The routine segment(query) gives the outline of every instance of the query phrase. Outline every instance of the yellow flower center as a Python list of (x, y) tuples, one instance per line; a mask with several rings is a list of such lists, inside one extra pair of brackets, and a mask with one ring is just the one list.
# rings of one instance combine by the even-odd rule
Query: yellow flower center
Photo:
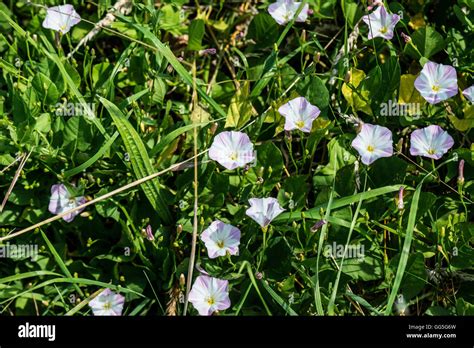
[(433, 84), (432, 89), (434, 92), (439, 92), (440, 90), (440, 86), (438, 85), (434, 85)]
[(385, 34), (388, 30), (389, 29), (385, 26), (384, 26), (382, 27), (381, 27), (379, 31), (381, 32), (379, 33)]
[(109, 302), (105, 302), (103, 306), (103, 309), (106, 310), (110, 310), (111, 308), (111, 303)]
[(215, 301), (213, 297), (209, 297), (207, 299), (207, 303), (210, 305), (212, 305), (216, 302)]
[(372, 152), (376, 149), (371, 145), (370, 144), (367, 148), (367, 151)]
[(304, 127), (304, 121), (298, 121), (295, 123), (298, 128), (300, 128), (300, 129)]
[(429, 152), (427, 153), (431, 155), (435, 154), (436, 151), (434, 149), (430, 148), (427, 152)]
[(232, 152), (230, 156), (230, 159), (234, 161), (238, 158), (236, 157), (238, 157), (236, 152)]
[(217, 245), (219, 248), (223, 248), (224, 246), (224, 241), (220, 240), (218, 242), (217, 240)]
[(61, 31), (65, 31), (67, 29), (67, 25), (61, 25), (60, 27)]

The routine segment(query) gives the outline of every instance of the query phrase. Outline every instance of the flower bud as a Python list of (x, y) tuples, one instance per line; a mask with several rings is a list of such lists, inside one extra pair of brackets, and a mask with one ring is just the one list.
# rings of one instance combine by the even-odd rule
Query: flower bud
[(324, 219), (322, 219), (317, 222), (316, 223), (316, 224), (311, 227), (311, 232), (315, 232), (319, 229), (328, 222)]
[(463, 176), (464, 170), (464, 159), (462, 159), (459, 161), (458, 170), (458, 184), (462, 186), (463, 185), (465, 180), (464, 179), (464, 174)]
[(399, 190), (398, 199), (398, 204), (397, 206), (399, 210), (403, 210), (404, 208), (404, 198), (403, 200), (404, 192), (404, 188), (402, 185)]

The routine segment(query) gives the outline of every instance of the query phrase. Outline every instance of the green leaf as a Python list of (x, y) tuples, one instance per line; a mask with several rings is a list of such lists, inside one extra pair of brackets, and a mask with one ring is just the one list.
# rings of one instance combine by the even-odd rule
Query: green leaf
[(226, 118), (225, 128), (230, 127), (234, 127), (241, 128), (249, 121), (252, 116), (256, 115), (256, 112), (253, 107), (249, 97), (249, 89), (250, 83), (246, 80), (241, 86), (240, 90), (232, 97), (227, 114), (227, 120)]
[(51, 129), (51, 118), (50, 114), (44, 113), (46, 114), (41, 114), (36, 120), (34, 128), (37, 131), (41, 133), (48, 133)]
[(59, 96), (58, 90), (52, 81), (45, 75), (39, 72), (35, 76), (32, 81), (32, 86), (36, 91), (41, 101), (46, 104), (52, 104), (56, 102)]
[[(80, 165), (63, 173), (65, 174), (62, 175), (66, 178), (70, 177), (82, 172), (93, 164), (103, 156), (114, 142), (119, 135), (120, 134), (116, 131), (111, 138), (109, 138), (93, 156), (86, 161)], [(120, 109), (124, 108), (132, 102), (137, 100), (144, 95), (148, 93), (148, 90), (145, 89), (125, 99), (120, 103), (119, 107)]]
[(248, 179), (252, 182), (257, 182), (258, 178), (262, 178), (263, 182), (262, 186), (267, 191), (272, 190), (277, 183), (280, 182), (284, 165), (282, 155), (280, 150), (272, 141), (261, 145), (256, 148), (257, 161), (256, 165), (251, 168), (247, 174)]
[(188, 44), (188, 49), (191, 50), (197, 51), (202, 49), (202, 40), (204, 36), (205, 30), (205, 25), (204, 20), (200, 19), (196, 19), (192, 21), (191, 22), (191, 23), (188, 30), (189, 30), (188, 35), (189, 35)]
[[(140, 24), (131, 23), (130, 19), (124, 16), (119, 16), (122, 20), (131, 24), (138, 30), (157, 47), (158, 50), (166, 59), (181, 77), (185, 83), (192, 87), (195, 85), (192, 77), (188, 71), (178, 60), (169, 47), (165, 45), (147, 28)], [(209, 96), (207, 92), (200, 86), (196, 84), (196, 89), (199, 95), (207, 102), (219, 113), (221, 117), (226, 117), (226, 113), (219, 104), (216, 103), (213, 98)]]
[(344, 16), (351, 27), (353, 28), (359, 19), (363, 16), (363, 12), (362, 11), (359, 7), (357, 3), (355, 3), (350, 0), (346, 0), (341, 2), (341, 6), (343, 11)]
[[(411, 36), (412, 42), (418, 49), (424, 58), (430, 58), (430, 57), (444, 49), (445, 45), (445, 42), (442, 35), (437, 32), (434, 28), (428, 26), (419, 29)], [(421, 58), (414, 48), (410, 45), (405, 45), (405, 52), (411, 56), (415, 59)]]
[(368, 115), (372, 115), (372, 111), (369, 105), (369, 91), (361, 88), (363, 87), (362, 81), (365, 79), (366, 75), (364, 71), (354, 68), (350, 69), (350, 75), (349, 82), (343, 84), (342, 89), (342, 94), (354, 111), (362, 111), (368, 114)]
[[(418, 104), (420, 108), (427, 102), (421, 95), (417, 89), (415, 88), (414, 83), (417, 77), (416, 75), (409, 74), (405, 74), (400, 76), (400, 84), (399, 91), (398, 104), (402, 105), (407, 104), (413, 105)], [(408, 112), (409, 115), (413, 115), (416, 114), (417, 110), (413, 110), (409, 109)]]
[[(349, 143), (349, 136), (341, 135), (330, 140), (327, 146), (329, 155), (329, 163), (319, 172), (325, 176), (335, 176), (338, 170), (343, 167), (351, 164), (355, 162), (356, 158), (351, 152), (346, 149), (351, 148), (346, 145)], [(318, 184), (318, 180), (316, 176), (313, 183)]]
[[(423, 289), (426, 284), (426, 280), (427, 276), (424, 261), (424, 255), (420, 252), (415, 253), (409, 256), (407, 261), (406, 270), (400, 285), (400, 292), (403, 296), (404, 300), (407, 301), (415, 297)], [(390, 267), (396, 266), (400, 258), (398, 254), (397, 257), (393, 258), (390, 263)]]
[(323, 110), (327, 108), (329, 104), (329, 92), (324, 83), (319, 77), (315, 76), (307, 76), (297, 84), (296, 89), (299, 94), (304, 97), (312, 104)]
[[(380, 80), (375, 82), (371, 87), (370, 99), (374, 110), (378, 110), (380, 106), (379, 104), (383, 102), (387, 102), (389, 100), (393, 100), (394, 92), (398, 89), (400, 82), (400, 66), (397, 57), (390, 57), (387, 61), (380, 66)], [(380, 88), (381, 85), (384, 88)]]
[[(146, 148), (140, 136), (119, 109), (112, 103), (105, 98), (99, 97), (100, 100), (106, 108), (111, 116), (123, 141), (126, 149), (129, 154), (134, 173), (137, 179), (139, 179), (154, 173), (153, 167), (147, 153)], [(160, 217), (165, 223), (170, 223), (172, 219), (169, 210), (158, 183), (158, 179), (154, 179), (144, 183), (140, 186), (154, 209)]]
[(254, 98), (260, 96), (263, 90), (269, 83), (276, 69), (277, 53), (273, 50), (270, 55), (266, 59), (264, 63), (262, 74), (253, 88), (249, 98)]
[(248, 29), (247, 38), (252, 40), (256, 42), (257, 47), (262, 48), (266, 47), (271, 46), (277, 41), (279, 34), (280, 29), (278, 24), (275, 21), (268, 13), (264, 13), (260, 12), (253, 18), (249, 25)]
[(473, 316), (474, 314), (474, 304), (472, 304), (468, 302), (461, 298), (458, 298), (456, 302), (456, 305), (457, 315), (462, 316)]

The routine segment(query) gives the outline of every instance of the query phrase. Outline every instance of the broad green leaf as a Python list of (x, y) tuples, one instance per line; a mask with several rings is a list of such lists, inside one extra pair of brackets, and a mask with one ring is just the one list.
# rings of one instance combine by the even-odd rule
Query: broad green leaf
[(226, 120), (225, 127), (232, 127), (241, 128), (249, 121), (252, 116), (256, 115), (256, 112), (253, 107), (249, 97), (249, 87), (250, 83), (246, 80), (241, 86), (240, 90), (236, 94), (231, 100), (227, 114), (227, 118)]
[(324, 83), (319, 77), (315, 76), (307, 76), (297, 84), (296, 89), (299, 94), (304, 97), (312, 104), (316, 106), (321, 110), (323, 110), (327, 108), (329, 104), (329, 92)]
[(474, 125), (474, 106), (472, 105), (468, 105), (463, 109), (464, 113), (464, 118), (462, 119), (458, 118), (454, 115), (450, 113), (447, 114), (450, 120), (456, 129), (460, 131), (465, 132), (472, 128)]
[(372, 116), (372, 111), (368, 103), (369, 99), (369, 91), (360, 89), (357, 89), (366, 76), (365, 72), (356, 68), (352, 68), (350, 72), (350, 78), (348, 83), (344, 83), (342, 87), (342, 93), (344, 97), (350, 106), (356, 111), (362, 111)]
[(362, 16), (363, 12), (357, 3), (351, 1), (351, 0), (341, 1), (341, 5), (343, 12), (344, 16), (352, 29), (358, 21)]
[[(435, 54), (441, 51), (445, 46), (445, 42), (442, 35), (433, 28), (428, 26), (419, 29), (411, 35), (412, 42), (417, 48), (420, 52), (424, 58), (428, 59)], [(414, 48), (409, 45), (405, 45), (405, 52), (411, 56), (415, 59), (421, 58)]]
[(204, 36), (205, 30), (205, 25), (204, 20), (200, 19), (196, 19), (190, 22), (192, 23), (189, 26), (188, 37), (189, 35), (188, 44), (188, 49), (197, 51), (202, 49), (202, 40)]
[(369, 72), (368, 76), (362, 83), (362, 94), (366, 90), (368, 90), (371, 109), (376, 114), (380, 114), (382, 110), (386, 107), (387, 102), (393, 100), (395, 91), (397, 90), (400, 82), (400, 66), (397, 57), (391, 56), (382, 64), (377, 66)]
[[(404, 300), (408, 301), (416, 296), (423, 289), (427, 282), (426, 280), (427, 276), (426, 270), (424, 262), (424, 258), (423, 253), (417, 251), (417, 253), (410, 255), (407, 260), (406, 270), (404, 276), (400, 285), (400, 292), (403, 296)], [(396, 267), (400, 258), (398, 254), (397, 257), (393, 258), (390, 263), (390, 268), (394, 267), (396, 271)]]
[(273, 45), (277, 40), (279, 35), (280, 29), (279, 25), (276, 22), (269, 14), (264, 12), (261, 12), (255, 16), (250, 23), (248, 29), (247, 37), (252, 40), (256, 42), (257, 47), (267, 47)]
[[(405, 74), (400, 76), (400, 84), (398, 100), (398, 104), (403, 105), (409, 104), (410, 105), (419, 105), (420, 109), (426, 102), (426, 101), (414, 86), (414, 83), (417, 77), (416, 75), (409, 74)], [(415, 107), (410, 107), (412, 108), (408, 108), (408, 115), (415, 115), (417, 111)]]
[(461, 298), (458, 298), (456, 302), (456, 305), (457, 315), (462, 316), (473, 316), (474, 314), (474, 304), (472, 304), (468, 302)]
[(272, 142), (268, 142), (256, 147), (256, 156), (257, 160), (255, 165), (248, 171), (247, 175), (249, 182), (257, 182), (258, 178), (263, 179), (263, 187), (266, 191), (270, 191), (280, 182), (283, 171), (283, 167), (284, 165), (282, 155), (280, 149)]

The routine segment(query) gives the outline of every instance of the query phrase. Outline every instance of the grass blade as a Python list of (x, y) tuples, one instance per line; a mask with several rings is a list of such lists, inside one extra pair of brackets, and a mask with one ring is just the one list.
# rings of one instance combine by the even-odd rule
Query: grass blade
[[(129, 154), (134, 173), (137, 179), (141, 179), (154, 173), (154, 170), (144, 144), (139, 135), (127, 119), (117, 107), (105, 98), (99, 97), (100, 101), (105, 106), (112, 118), (124, 143), (126, 149)], [(165, 224), (170, 223), (172, 219), (167, 205), (162, 195), (157, 179), (142, 183), (141, 187), (147, 198)]]
[(262, 285), (266, 290), (281, 307), (291, 316), (298, 316), (298, 314), (292, 309), (288, 303), (287, 303), (268, 285), (266, 281), (262, 281), (261, 283)]
[[(340, 198), (333, 201), (331, 205), (332, 209), (344, 207), (351, 204), (359, 201), (360, 199), (365, 200), (380, 196), (381, 195), (398, 191), (401, 185), (392, 185), (378, 188), (368, 191), (363, 192), (347, 197)], [(329, 203), (324, 203), (316, 206), (309, 210), (305, 212), (287, 212), (281, 214), (273, 220), (274, 222), (281, 221), (290, 221), (299, 220), (303, 218), (303, 216), (308, 219), (320, 219), (320, 210), (325, 208)], [(411, 188), (406, 188), (407, 191)]]
[(416, 217), (418, 206), (422, 185), (425, 179), (430, 176), (433, 172), (437, 171), (440, 167), (454, 160), (455, 159), (449, 159), (441, 164), (432, 171), (427, 174), (421, 181), (418, 185), (413, 196), (410, 209), (405, 238), (398, 266), (396, 275), (392, 289), (388, 299), (387, 306), (385, 311), (385, 315), (390, 315), (392, 312), (392, 308), (403, 278), (408, 259), (415, 226), (416, 222)]

